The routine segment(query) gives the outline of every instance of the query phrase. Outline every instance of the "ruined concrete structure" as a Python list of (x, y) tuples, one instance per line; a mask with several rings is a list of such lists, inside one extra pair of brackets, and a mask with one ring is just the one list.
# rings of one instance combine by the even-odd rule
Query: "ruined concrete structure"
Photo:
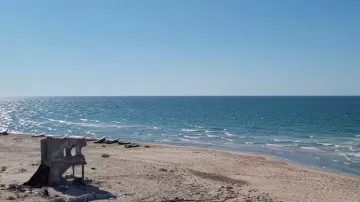
[(52, 137), (48, 137), (41, 140), (41, 164), (39, 168), (33, 176), (25, 185), (36, 186), (51, 185), (60, 183), (64, 179), (62, 176), (71, 166), (74, 174), (74, 166), (81, 165), (82, 167), (82, 179), (84, 179), (84, 166), (86, 163), (84, 155), (81, 152), (82, 147), (87, 145), (86, 139), (82, 138), (75, 138), (69, 137), (62, 138)]

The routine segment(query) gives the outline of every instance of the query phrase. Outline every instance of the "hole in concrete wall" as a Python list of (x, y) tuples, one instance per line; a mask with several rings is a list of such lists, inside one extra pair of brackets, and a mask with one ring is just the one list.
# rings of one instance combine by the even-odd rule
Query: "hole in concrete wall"
[(76, 154), (76, 147), (73, 147), (71, 150), (71, 156), (75, 156)]

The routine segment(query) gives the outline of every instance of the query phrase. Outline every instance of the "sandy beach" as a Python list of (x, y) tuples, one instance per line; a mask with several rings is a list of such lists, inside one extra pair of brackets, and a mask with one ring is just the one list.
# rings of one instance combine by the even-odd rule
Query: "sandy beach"
[[(85, 174), (87, 186), (83, 187), (69, 185), (66, 189), (48, 188), (48, 196), (42, 196), (36, 190), (19, 192), (7, 188), (13, 184), (21, 184), (27, 181), (37, 169), (40, 163), (40, 138), (34, 138), (29, 135), (15, 134), (10, 134), (6, 136), (0, 136), (0, 201), (51, 201), (58, 197), (70, 197), (92, 192), (101, 193), (110, 193), (117, 196), (116, 201), (300, 201), (317, 201), (352, 202), (360, 201), (360, 178), (312, 169), (284, 162), (271, 157), (241, 153), (210, 150), (196, 148), (161, 145), (141, 145), (137, 148), (129, 148), (116, 144), (96, 144), (89, 142), (83, 150), (87, 163), (85, 167)], [(76, 174), (80, 175), (80, 168), (76, 168)], [(108, 158), (101, 157), (104, 154), (109, 154)]]

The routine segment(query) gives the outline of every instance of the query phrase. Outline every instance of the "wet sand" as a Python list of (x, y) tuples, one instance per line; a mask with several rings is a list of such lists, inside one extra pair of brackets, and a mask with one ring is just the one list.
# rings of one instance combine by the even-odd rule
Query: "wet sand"
[[(355, 202), (360, 201), (360, 178), (347, 176), (292, 164), (278, 160), (272, 157), (258, 155), (185, 147), (162, 145), (141, 145), (137, 148), (128, 148), (115, 144), (95, 144), (91, 141), (83, 150), (87, 163), (85, 167), (86, 187), (70, 185), (64, 189), (58, 187), (48, 188), (49, 196), (40, 196), (37, 189), (22, 191), (13, 191), (6, 188), (13, 184), (21, 184), (27, 181), (37, 169), (40, 163), (40, 138), (34, 138), (28, 135), (12, 134), (6, 136), (0, 136), (0, 201), (50, 201), (57, 197), (70, 197), (92, 192), (101, 193), (109, 193), (117, 195), (117, 201), (265, 201), (312, 201)], [(76, 169), (76, 175), (81, 175), (80, 167)], [(108, 154), (109, 158), (104, 158), (101, 154)]]

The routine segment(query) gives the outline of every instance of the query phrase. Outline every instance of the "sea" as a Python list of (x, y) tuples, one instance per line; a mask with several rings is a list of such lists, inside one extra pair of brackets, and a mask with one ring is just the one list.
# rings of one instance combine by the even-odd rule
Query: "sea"
[(360, 97), (253, 97), (249, 96), (243, 97), (195, 97), (32, 97), (0, 98), (0, 129), (15, 133), (62, 135), (68, 134), (95, 137), (117, 138), (136, 142), (177, 145), (245, 152), (275, 156), (283, 160), (289, 161), (304, 165), (352, 175), (360, 175)]

